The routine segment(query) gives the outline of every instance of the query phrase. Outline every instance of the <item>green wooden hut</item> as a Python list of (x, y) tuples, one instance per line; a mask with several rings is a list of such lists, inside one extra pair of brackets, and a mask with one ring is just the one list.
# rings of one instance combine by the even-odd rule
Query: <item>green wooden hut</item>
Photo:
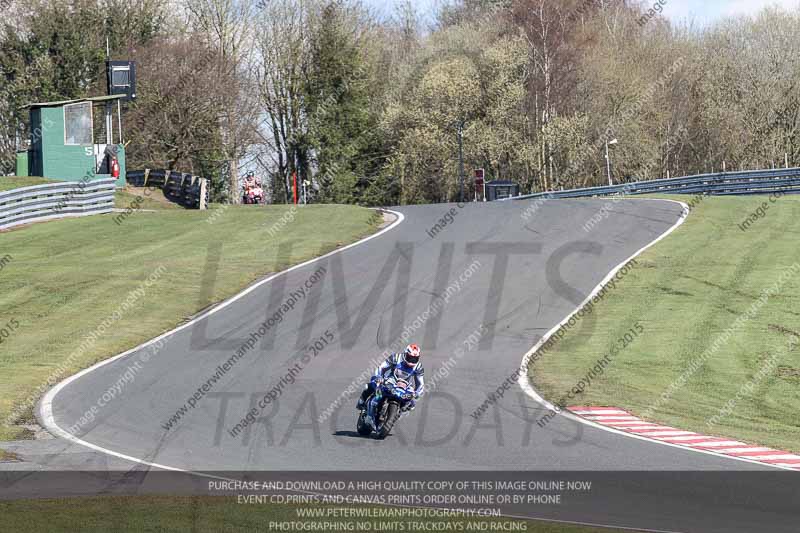
[[(101, 179), (111, 177), (111, 159), (116, 158), (120, 166), (120, 175), (116, 186), (125, 186), (125, 151), (122, 135), (120, 101), (125, 95), (106, 96), (51, 102), (33, 103), (24, 107), (29, 110), (30, 124), (30, 149), (17, 155), (17, 175), (40, 176), (58, 180), (73, 181)], [(95, 120), (101, 117), (105, 120)]]

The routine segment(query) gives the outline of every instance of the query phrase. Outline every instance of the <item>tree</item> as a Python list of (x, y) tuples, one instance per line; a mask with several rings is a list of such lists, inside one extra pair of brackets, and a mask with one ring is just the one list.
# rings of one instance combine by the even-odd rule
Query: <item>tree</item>
[[(126, 137), (135, 141), (130, 144), (127, 154), (130, 168), (162, 168), (191, 172), (209, 178), (221, 176), (220, 163), (224, 155), (217, 106), (228, 86), (228, 80), (219, 78), (216, 64), (218, 57), (216, 50), (203, 45), (202, 40), (194, 35), (174, 37), (163, 37), (140, 50), (135, 57), (138, 65), (138, 96), (126, 114)], [(222, 191), (218, 191), (215, 199), (219, 200)], [(216, 184), (219, 179), (211, 179)]]
[(221, 130), (222, 150), (226, 159), (231, 203), (241, 202), (239, 179), (239, 161), (246, 153), (248, 148), (256, 139), (256, 129), (258, 108), (253, 97), (255, 87), (251, 74), (255, 61), (253, 57), (253, 22), (257, 5), (253, 0), (185, 0), (191, 28), (204, 35), (208, 45), (217, 51), (218, 56), (216, 77), (226, 81), (225, 91), (220, 94), (215, 106)]
[(264, 119), (260, 139), (272, 161), (273, 173), (273, 201), (290, 202), (292, 191), (291, 179), (294, 173), (299, 172), (301, 180), (305, 178), (309, 160), (306, 117), (303, 99), (304, 93), (304, 73), (307, 68), (309, 53), (308, 19), (310, 6), (303, 0), (275, 0), (264, 5), (257, 20), (257, 43), (260, 59), (256, 70), (258, 97)]
[(398, 142), (388, 165), (391, 175), (400, 177), (403, 203), (420, 203), (430, 201), (449, 201), (458, 198), (459, 172), (457, 161), (457, 126), (464, 124), (464, 156), (467, 165), (485, 167), (491, 176), (511, 177), (529, 164), (529, 156), (523, 134), (525, 125), (524, 108), (527, 57), (523, 41), (513, 37), (500, 37), (494, 27), (467, 23), (449, 27), (435, 35), (425, 44), (416, 59), (417, 67), (407, 79), (409, 86), (401, 98), (386, 108), (385, 120), (398, 134)]
[(373, 150), (379, 150), (379, 144), (372, 142), (377, 121), (370, 105), (370, 90), (371, 66), (367, 57), (366, 30), (361, 25), (359, 8), (349, 8), (339, 0), (326, 3), (315, 19), (304, 91), (312, 156), (317, 169), (315, 180), (319, 187), (319, 200), (340, 203), (356, 203), (360, 201), (364, 178), (371, 166), (369, 162), (374, 155)]
[(527, 79), (526, 114), (530, 120), (526, 136), (537, 148), (535, 164), (535, 176), (526, 176), (526, 185), (532, 186), (534, 180), (538, 179), (540, 188), (544, 190), (555, 188), (569, 178), (567, 167), (557, 168), (556, 160), (564, 161), (563, 152), (575, 148), (552, 144), (566, 136), (553, 135), (553, 129), (566, 122), (549, 123), (560, 116), (574, 113), (577, 106), (580, 62), (581, 54), (594, 43), (592, 32), (587, 30), (587, 21), (596, 15), (602, 4), (595, 2), (588, 3), (583, 0), (572, 0), (564, 2), (554, 2), (547, 0), (514, 0), (507, 17), (512, 27), (520, 29), (528, 48), (529, 67), (531, 74)]
[(745, 18), (717, 25), (704, 36), (701, 61), (707, 66), (711, 60), (716, 68), (704, 71), (698, 86), (699, 127), (706, 131), (704, 143), (718, 169), (725, 160), (728, 168), (761, 168), (772, 165), (781, 166), (787, 153), (793, 162), (798, 162), (798, 127), (800, 123), (800, 60), (797, 56), (800, 52), (800, 18), (778, 9), (766, 9), (753, 19)]

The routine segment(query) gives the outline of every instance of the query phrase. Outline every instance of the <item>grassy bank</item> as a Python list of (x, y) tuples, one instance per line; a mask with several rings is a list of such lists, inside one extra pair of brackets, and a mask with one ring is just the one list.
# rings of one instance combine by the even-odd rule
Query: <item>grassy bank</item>
[[(797, 239), (800, 227), (800, 197), (785, 197), (771, 203), (766, 196), (741, 198), (707, 198), (698, 204), (680, 228), (641, 256), (637, 265), (597, 307), (583, 330), (575, 328), (530, 370), (533, 382), (549, 399), (558, 400), (595, 366), (598, 359), (609, 352), (621, 337), (638, 323), (644, 331), (614, 357), (605, 372), (569, 402), (574, 405), (607, 405), (627, 408), (638, 415), (681, 428), (800, 452), (800, 349), (791, 344), (800, 338), (800, 270), (780, 281), (781, 274), (800, 260)], [(767, 210), (743, 231), (739, 226), (766, 201)], [(771, 288), (777, 290), (760, 304), (758, 299)], [(604, 227), (603, 222), (593, 231), (606, 231)]]
[[(8, 331), (0, 340), (0, 441), (26, 436), (24, 429), (4, 423), (12, 416), (22, 422), (31, 421), (33, 402), (42, 392), (42, 388), (98, 361), (139, 344), (181, 323), (202, 309), (233, 294), (260, 277), (324, 253), (375, 231), (379, 219), (373, 210), (344, 206), (308, 206), (291, 211), (289, 206), (251, 207), (239, 206), (206, 211), (167, 209), (151, 212), (137, 211), (115, 223), (116, 214), (52, 221), (0, 233), (0, 258), (4, 258), (0, 275), (0, 328)], [(213, 290), (201, 291), (202, 279), (209, 249), (222, 249)]]
[(17, 188), (43, 184), (47, 183), (51, 183), (54, 181), (40, 177), (21, 177), (11, 176), (9, 177), (0, 177), (0, 192), (6, 191)]
[[(373, 529), (351, 529), (355, 531), (400, 531), (404, 529), (385, 529), (391, 523), (404, 523), (402, 519), (360, 519), (346, 518), (310, 519), (298, 517), (297, 507), (281, 505), (239, 505), (232, 498), (148, 497), (96, 497), (66, 500), (33, 500), (0, 503), (4, 527), (19, 533), (37, 533), (41, 531), (72, 533), (79, 530), (86, 533), (127, 532), (238, 532), (270, 531), (269, 522), (304, 522), (308, 524), (331, 522), (337, 524), (370, 523)], [(603, 533), (611, 530), (538, 522), (507, 519), (483, 519), (425, 518), (413, 521), (422, 525), (448, 522), (461, 524), (464, 531), (481, 531), (479, 524), (490, 524), (484, 531), (503, 531), (499, 527), (506, 526), (509, 530), (536, 533)], [(302, 531), (296, 528), (283, 531)], [(494, 522), (496, 529), (490, 529)]]

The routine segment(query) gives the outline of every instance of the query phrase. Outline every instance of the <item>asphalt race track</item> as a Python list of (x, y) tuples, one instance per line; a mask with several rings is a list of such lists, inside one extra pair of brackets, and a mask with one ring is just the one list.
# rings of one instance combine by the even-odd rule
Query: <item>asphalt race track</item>
[[(515, 471), (636, 472), (671, 471), (687, 473), (685, 484), (672, 474), (675, 490), (622, 480), (598, 489), (597, 497), (563, 508), (513, 508), (512, 514), (670, 531), (797, 531), (800, 515), (796, 494), (783, 501), (770, 480), (758, 476), (765, 467), (624, 437), (558, 416), (541, 429), (535, 422), (547, 412), (515, 384), (477, 420), (471, 414), (518, 369), (523, 356), (545, 332), (565, 318), (614, 267), (671, 228), (682, 215), (679, 203), (649, 200), (627, 200), (614, 203), (607, 217), (588, 232), (583, 227), (609, 200), (553, 200), (542, 203), (526, 222), (522, 214), (534, 204), (529, 201), (401, 207), (404, 220), (380, 236), (282, 275), (163, 340), (160, 350), (150, 346), (85, 373), (61, 387), (52, 399), (52, 417), (59, 429), (76, 428), (75, 437), (97, 447), (149, 463), (193, 471), (342, 470), (383, 470), (388, 467), (414, 471)], [(359, 437), (355, 432), (355, 400), (360, 388), (322, 421), (327, 410), (386, 347), (413, 328), (412, 340), (422, 346), (427, 385), (436, 386), (411, 415), (401, 419), (394, 433), (383, 442)], [(289, 300), (293, 305), (234, 364), (219, 369)], [(575, 326), (588, 340), (597, 325), (591, 316)], [(430, 228), (453, 207), (452, 220), (432, 238)], [(211, 284), (217, 265), (212, 252), (205, 273)], [(426, 312), (433, 302), (448, 293), (440, 313)], [(733, 484), (718, 471), (737, 472), (742, 485)], [(240, 423), (252, 408), (256, 422), (243, 427)], [(154, 355), (134, 366), (148, 349)], [(92, 422), (78, 423), (93, 409)], [(788, 480), (797, 474), (778, 472)]]

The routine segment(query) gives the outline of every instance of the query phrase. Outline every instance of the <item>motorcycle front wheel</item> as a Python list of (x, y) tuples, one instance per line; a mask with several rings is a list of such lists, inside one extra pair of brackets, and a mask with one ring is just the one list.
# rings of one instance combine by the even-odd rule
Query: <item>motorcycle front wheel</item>
[(362, 411), (358, 418), (357, 423), (357, 431), (359, 435), (364, 436), (369, 436), (371, 432), (371, 427), (367, 424), (365, 419), (366, 411)]
[(392, 400), (388, 405), (384, 422), (377, 432), (376, 438), (381, 440), (387, 437), (400, 415), (400, 405)]

